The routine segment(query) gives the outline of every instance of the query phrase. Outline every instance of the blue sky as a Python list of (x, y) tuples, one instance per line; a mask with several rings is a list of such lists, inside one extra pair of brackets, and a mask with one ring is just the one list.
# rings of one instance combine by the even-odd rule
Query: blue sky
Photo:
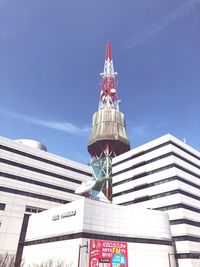
[(0, 0), (0, 135), (12, 139), (19, 139), (26, 138), (40, 141), (47, 146), (48, 151), (80, 162), (87, 163), (90, 157), (87, 151), (87, 143), (91, 128), (92, 114), (97, 111), (100, 91), (100, 78), (99, 74), (103, 69), (106, 41), (112, 41), (114, 67), (118, 74), (118, 94), (121, 100), (120, 110), (125, 113), (127, 132), (132, 148), (168, 133), (172, 134), (181, 139), (185, 138), (187, 143), (200, 151), (200, 30), (200, 0), (68, 0), (17, 0)]

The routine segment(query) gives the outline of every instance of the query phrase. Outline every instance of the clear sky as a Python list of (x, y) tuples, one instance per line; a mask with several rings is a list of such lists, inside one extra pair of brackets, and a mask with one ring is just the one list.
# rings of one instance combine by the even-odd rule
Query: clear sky
[(200, 0), (27, 0), (0, 0), (0, 135), (12, 139), (32, 139), (40, 141), (45, 144), (50, 152), (84, 163), (88, 163), (90, 157), (87, 151), (87, 143), (91, 128), (92, 114), (97, 111), (100, 91), (100, 78), (99, 74), (103, 69), (106, 41), (112, 41), (114, 67), (118, 74), (118, 94), (121, 100), (120, 110), (125, 113), (127, 132), (132, 148), (168, 133), (176, 136), (200, 151)]

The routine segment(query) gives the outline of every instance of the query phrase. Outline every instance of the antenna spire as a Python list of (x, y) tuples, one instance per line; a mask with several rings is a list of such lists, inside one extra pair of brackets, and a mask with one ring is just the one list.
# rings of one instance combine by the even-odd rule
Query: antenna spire
[(108, 57), (111, 61), (112, 57), (112, 53), (111, 46), (111, 42), (107, 42), (106, 45), (106, 54), (105, 58), (107, 61)]
[(115, 76), (118, 74), (114, 71), (114, 67), (112, 58), (112, 54), (111, 43), (107, 41), (106, 46), (106, 51), (104, 67), (103, 73), (99, 74), (102, 76), (101, 87), (101, 91), (99, 103), (99, 109), (119, 109), (117, 91), (117, 84)]

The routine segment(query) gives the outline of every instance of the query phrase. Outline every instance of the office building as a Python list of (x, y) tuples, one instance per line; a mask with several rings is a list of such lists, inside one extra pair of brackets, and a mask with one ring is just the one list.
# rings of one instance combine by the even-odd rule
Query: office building
[(168, 213), (170, 221), (172, 235), (174, 243), (175, 253), (179, 267), (191, 266), (194, 267), (200, 266), (200, 152), (191, 147), (173, 136), (168, 134), (123, 154), (113, 158), (113, 203), (120, 205), (129, 205), (137, 207), (158, 210)]
[(9, 252), (15, 254), (18, 246), (19, 240), (22, 242), (24, 238), (29, 215), (35, 213), (52, 208), (61, 204), (68, 203), (82, 197), (74, 194), (75, 189), (83, 182), (91, 178), (91, 171), (89, 167), (85, 165), (63, 158), (47, 152), (45, 146), (38, 142), (30, 140), (21, 140), (15, 141), (0, 137), (0, 155), (1, 159), (0, 164), (0, 247), (0, 254)]

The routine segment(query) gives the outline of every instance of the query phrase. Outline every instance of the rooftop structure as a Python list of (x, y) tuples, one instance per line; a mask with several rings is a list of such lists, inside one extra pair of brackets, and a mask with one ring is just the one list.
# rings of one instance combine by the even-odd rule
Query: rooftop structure
[(47, 149), (45, 145), (40, 142), (34, 140), (26, 139), (21, 139), (17, 140), (13, 140), (18, 143), (34, 149), (39, 149), (45, 151), (47, 151)]

